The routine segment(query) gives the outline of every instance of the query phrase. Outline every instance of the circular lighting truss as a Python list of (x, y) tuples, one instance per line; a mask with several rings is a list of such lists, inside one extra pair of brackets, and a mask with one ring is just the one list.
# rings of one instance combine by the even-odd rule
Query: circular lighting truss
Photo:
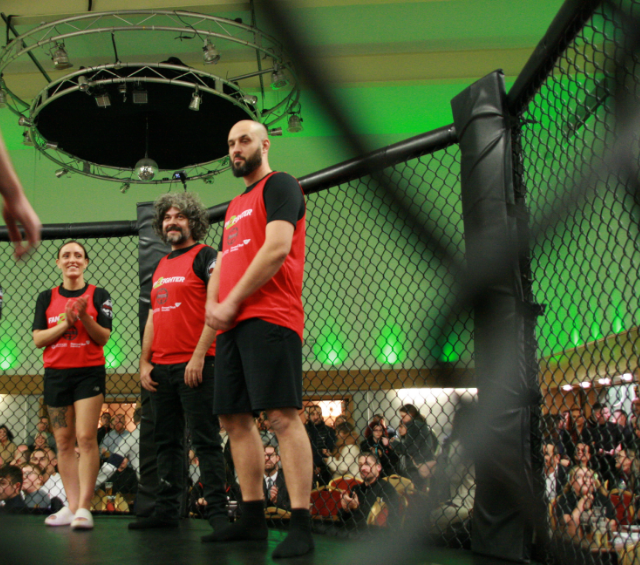
[[(256, 28), (235, 20), (182, 11), (138, 10), (86, 14), (46, 23), (16, 37), (0, 51), (0, 93), (6, 106), (18, 116), (20, 125), (24, 127), (23, 142), (31, 145), (67, 172), (128, 184), (135, 183), (153, 184), (174, 182), (178, 179), (213, 181), (214, 176), (229, 168), (226, 135), (233, 124), (242, 118), (262, 122), (275, 135), (281, 135), (281, 128), (272, 127), (300, 107), (300, 92), (296, 75), (279, 42)], [(29, 56), (35, 61), (47, 83), (30, 104), (15, 94), (6, 80), (13, 65), (23, 66)], [(37, 59), (44, 53), (54, 72), (72, 67), (69, 73), (52, 80)], [(219, 76), (200, 67), (217, 63), (228, 76)], [(138, 164), (157, 162), (157, 175), (149, 175), (153, 167), (140, 168)]]

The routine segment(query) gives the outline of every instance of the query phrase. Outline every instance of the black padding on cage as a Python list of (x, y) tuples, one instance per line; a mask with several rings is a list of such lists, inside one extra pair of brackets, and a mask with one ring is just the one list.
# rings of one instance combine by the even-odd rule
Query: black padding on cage
[[(150, 305), (150, 294), (152, 286), (152, 275), (160, 259), (170, 252), (170, 247), (162, 242), (155, 233), (151, 225), (154, 213), (153, 202), (137, 203), (137, 226), (139, 237), (139, 278), (140, 284), (139, 307), (140, 341), (142, 339)], [(140, 424), (140, 476), (136, 501), (136, 512), (138, 516), (149, 515), (155, 506), (155, 499), (158, 483), (156, 453), (153, 433), (154, 421), (150, 403), (150, 393), (141, 388), (141, 396), (142, 418)]]
[(474, 307), (475, 363), (483, 435), (476, 453), (476, 475), (477, 485), (473, 519), (472, 549), (478, 553), (516, 561), (529, 559), (531, 546), (531, 524), (526, 511), (526, 501), (532, 501), (532, 483), (530, 441), (530, 406), (533, 401), (526, 380), (523, 315), (519, 306), (522, 301), (517, 249), (517, 220), (510, 212), (515, 200), (513, 184), (511, 142), (503, 73), (497, 71), (479, 80), (451, 101), (461, 152), (461, 186), (467, 262), (469, 281), (478, 292)]
[[(132, 221), (109, 221), (105, 222), (88, 222), (72, 224), (46, 224), (42, 226), (41, 236), (41, 240), (58, 240), (88, 238), (124, 237), (137, 235), (137, 229), (136, 222)], [(6, 226), (0, 226), (0, 241), (9, 241), (8, 231)]]

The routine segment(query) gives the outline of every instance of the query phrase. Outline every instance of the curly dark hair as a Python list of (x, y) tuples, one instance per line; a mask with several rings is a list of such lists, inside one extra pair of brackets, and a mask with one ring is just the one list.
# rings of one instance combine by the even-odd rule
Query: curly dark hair
[(163, 219), (166, 213), (170, 208), (175, 207), (188, 218), (190, 231), (194, 241), (201, 241), (206, 235), (209, 228), (209, 223), (207, 213), (197, 193), (185, 192), (183, 193), (167, 193), (162, 195), (155, 201), (154, 206), (155, 211), (152, 226), (156, 234), (161, 238), (164, 243), (167, 243), (166, 237), (162, 230)]

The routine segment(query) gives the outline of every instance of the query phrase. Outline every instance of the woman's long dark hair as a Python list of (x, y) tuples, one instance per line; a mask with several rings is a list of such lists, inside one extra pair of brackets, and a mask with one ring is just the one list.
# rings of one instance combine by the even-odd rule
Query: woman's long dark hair
[(400, 408), (400, 412), (409, 414), (413, 420), (419, 420), (425, 423), (426, 418), (420, 414), (413, 404), (405, 404)]

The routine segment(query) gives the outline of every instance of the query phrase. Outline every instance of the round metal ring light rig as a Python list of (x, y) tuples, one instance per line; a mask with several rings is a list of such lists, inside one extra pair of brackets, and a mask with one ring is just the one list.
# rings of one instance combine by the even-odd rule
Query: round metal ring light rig
[[(34, 147), (61, 168), (55, 172), (59, 178), (70, 172), (121, 183), (123, 193), (133, 183), (156, 184), (199, 179), (212, 183), (214, 176), (229, 168), (226, 135), (237, 120), (250, 119), (263, 123), (272, 135), (282, 135), (282, 129), (273, 126), (287, 118), (290, 132), (300, 132), (300, 91), (295, 73), (279, 42), (256, 28), (235, 20), (182, 11), (138, 10), (84, 14), (42, 24), (17, 36), (0, 51), (0, 107), (5, 105), (19, 117), (19, 125), (24, 127), (23, 142)], [(47, 83), (30, 104), (15, 94), (7, 82), (13, 65), (23, 66), (29, 56), (36, 64)], [(78, 69), (52, 79), (38, 59), (45, 55), (54, 73), (71, 69), (74, 58)], [(209, 72), (204, 65), (217, 65), (220, 75)]]

